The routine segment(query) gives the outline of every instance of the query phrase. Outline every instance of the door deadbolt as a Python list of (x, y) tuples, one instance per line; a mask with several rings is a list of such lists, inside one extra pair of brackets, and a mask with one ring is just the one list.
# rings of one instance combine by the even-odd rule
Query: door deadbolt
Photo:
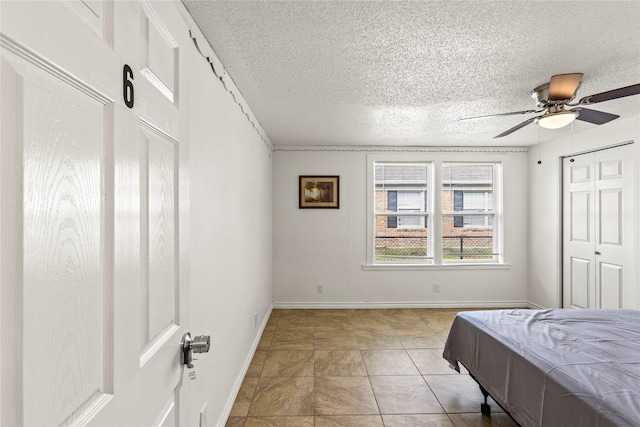
[(193, 353), (207, 353), (210, 348), (210, 336), (200, 335), (192, 339), (190, 333), (186, 332), (183, 336), (181, 342), (181, 363), (185, 365), (189, 368), (193, 368)]

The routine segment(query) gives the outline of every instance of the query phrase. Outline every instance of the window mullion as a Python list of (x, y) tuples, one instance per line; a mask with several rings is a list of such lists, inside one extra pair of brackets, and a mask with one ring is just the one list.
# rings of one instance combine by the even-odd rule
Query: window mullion
[(433, 162), (433, 177), (431, 194), (433, 194), (433, 226), (431, 230), (431, 236), (433, 247), (433, 254), (434, 264), (438, 265), (442, 264), (442, 192), (442, 162), (438, 160)]

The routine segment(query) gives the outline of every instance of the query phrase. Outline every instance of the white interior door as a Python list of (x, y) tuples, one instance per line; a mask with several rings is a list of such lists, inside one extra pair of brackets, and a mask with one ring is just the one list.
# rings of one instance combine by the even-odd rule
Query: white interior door
[(633, 144), (570, 157), (563, 160), (563, 306), (575, 308), (633, 308), (633, 298), (625, 298), (626, 294), (633, 295), (634, 249), (633, 197), (634, 183)]
[(2, 348), (0, 425), (187, 425), (186, 403), (188, 386), (180, 359), (179, 344), (186, 325), (188, 285), (183, 254), (187, 232), (181, 232), (188, 213), (181, 186), (187, 159), (179, 117), (179, 48), (187, 35), (176, 29), (181, 21), (173, 2), (58, 1), (3, 1), (1, 5), (2, 113), (1, 189), (2, 285), (1, 316)]

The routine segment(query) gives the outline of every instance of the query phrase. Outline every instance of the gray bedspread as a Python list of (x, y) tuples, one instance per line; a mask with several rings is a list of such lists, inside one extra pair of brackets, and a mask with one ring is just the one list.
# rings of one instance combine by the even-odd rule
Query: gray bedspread
[(473, 311), (459, 313), (454, 320), (442, 356), (459, 371), (459, 361), (492, 396), (501, 405), (523, 426), (601, 427), (610, 426), (640, 426), (640, 310), (577, 310), (551, 309), (547, 310), (507, 310)]

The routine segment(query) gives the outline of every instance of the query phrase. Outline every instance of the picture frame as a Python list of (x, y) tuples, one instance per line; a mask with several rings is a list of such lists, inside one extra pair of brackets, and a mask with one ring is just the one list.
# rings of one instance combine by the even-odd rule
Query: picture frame
[(339, 176), (329, 175), (301, 175), (299, 178), (299, 209), (339, 209)]

